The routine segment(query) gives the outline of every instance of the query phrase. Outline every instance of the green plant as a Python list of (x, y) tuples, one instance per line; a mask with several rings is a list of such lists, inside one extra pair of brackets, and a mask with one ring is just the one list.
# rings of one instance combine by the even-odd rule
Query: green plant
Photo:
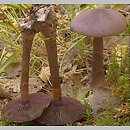
[(3, 115), (4, 115), (4, 118), (2, 118), (0, 123), (1, 123), (2, 126), (11, 126), (9, 125), (15, 126), (15, 124), (11, 123), (9, 123), (6, 117), (8, 116), (6, 116), (7, 114), (5, 111)]
[(95, 122), (97, 123), (94, 123), (98, 126), (115, 126), (116, 125), (116, 121), (115, 120), (112, 116), (108, 115), (107, 115), (102, 118), (101, 119), (97, 117)]
[[(29, 11), (29, 7), (32, 5), (26, 5), (18, 4), (20, 5), (12, 4), (5, 5), (7, 4), (3, 5), (0, 5), (1, 9), (0, 8), (0, 12), (3, 17), (0, 22), (0, 39), (2, 46), (4, 46), (0, 52), (0, 63), (1, 61), (0, 69), (0, 73), (3, 72), (4, 68), (6, 68), (12, 61), (16, 59), (19, 60), (21, 57), (22, 50), (21, 43), (21, 34), (18, 27), (19, 20), (25, 17), (27, 12)], [(32, 52), (31, 57), (30, 66), (31, 64), (30, 74), (38, 73), (36, 72), (40, 70), (42, 59), (38, 57), (37, 56), (37, 51), (38, 53), (39, 49), (41, 46), (43, 47), (44, 42), (41, 39), (41, 35), (37, 34), (35, 37), (34, 42), (35, 47), (36, 45), (36, 49)], [(41, 44), (42, 42), (43, 44)], [(40, 46), (39, 45), (40, 43)]]
[(129, 73), (128, 69), (129, 71), (128, 64), (129, 64), (128, 57), (128, 47), (127, 43), (122, 44), (121, 42), (119, 45), (117, 45), (116, 49), (112, 51), (110, 62), (109, 64), (108, 75), (109, 82), (112, 87), (113, 90), (117, 92), (119, 97), (121, 97), (121, 100), (127, 99), (129, 96)]
[(85, 123), (89, 125), (90, 123), (90, 125), (94, 123), (94, 118), (93, 111), (89, 104), (85, 101), (84, 102), (85, 111), (84, 116)]

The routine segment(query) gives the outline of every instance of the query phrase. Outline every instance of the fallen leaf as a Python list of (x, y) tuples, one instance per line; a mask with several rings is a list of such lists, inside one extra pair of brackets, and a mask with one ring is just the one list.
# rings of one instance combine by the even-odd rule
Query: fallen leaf
[(0, 86), (0, 97), (2, 98), (6, 98), (10, 97), (10, 93), (4, 89), (4, 87), (1, 83)]

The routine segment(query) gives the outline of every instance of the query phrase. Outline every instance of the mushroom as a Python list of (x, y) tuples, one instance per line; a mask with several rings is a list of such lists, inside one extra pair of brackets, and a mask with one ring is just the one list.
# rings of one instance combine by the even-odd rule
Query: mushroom
[(29, 20), (27, 23), (23, 21), (21, 22), (20, 23), (20, 29), (22, 34), (23, 46), (22, 63), (22, 69), (21, 84), (20, 88), (21, 94), (21, 98), (19, 99), (15, 99), (10, 102), (6, 105), (5, 106), (2, 113), (3, 117), (2, 115), (2, 118), (8, 117), (7, 118), (9, 122), (20, 123), (28, 122), (33, 120), (40, 116), (43, 112), (49, 105), (51, 101), (51, 97), (46, 94), (41, 92), (30, 94), (29, 95), (28, 89), (29, 71), (29, 64), (31, 48), (33, 40), (35, 33), (36, 32), (32, 29), (31, 28), (31, 23)]
[(79, 120), (83, 118), (84, 109), (82, 105), (78, 100), (68, 97), (62, 97), (60, 84), (59, 71), (58, 63), (57, 59), (57, 55), (56, 36), (56, 15), (54, 11), (54, 7), (49, 6), (48, 9), (49, 11), (47, 17), (46, 15), (46, 19), (43, 19), (44, 9), (45, 8), (43, 8), (36, 12), (37, 17), (36, 17), (38, 22), (37, 25), (37, 30), (39, 30), (43, 35), (47, 51), (48, 58), (51, 76), (52, 92), (52, 100), (51, 104), (45, 112), (39, 117), (35, 120), (42, 124), (51, 125), (62, 125), (68, 123), (72, 123)]
[(107, 84), (105, 79), (103, 63), (103, 37), (111, 36), (116, 35), (122, 32), (124, 32), (123, 31), (127, 25), (127, 22), (125, 18), (122, 14), (117, 11), (110, 9), (100, 8), (96, 8), (98, 9), (92, 9), (84, 12), (74, 17), (75, 18), (71, 21), (71, 25), (70, 26), (72, 30), (73, 31), (86, 36), (93, 37), (93, 56), (92, 63), (91, 82), (90, 86), (93, 90), (93, 96), (91, 100), (90, 99), (90, 104), (92, 107), (95, 113), (102, 108), (106, 108), (108, 100), (109, 102), (111, 98), (110, 96), (110, 92)]

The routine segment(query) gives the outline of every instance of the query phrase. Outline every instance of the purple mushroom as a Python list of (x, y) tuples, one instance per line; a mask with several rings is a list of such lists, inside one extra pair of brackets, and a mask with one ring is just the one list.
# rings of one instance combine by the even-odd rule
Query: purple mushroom
[(109, 100), (111, 98), (109, 89), (105, 79), (103, 61), (103, 37), (112, 36), (116, 35), (124, 31), (125, 27), (127, 26), (127, 22), (125, 18), (122, 14), (117, 11), (110, 9), (100, 8), (96, 8), (98, 9), (92, 9), (84, 12), (74, 17), (74, 18), (72, 21), (70, 26), (72, 30), (73, 31), (86, 36), (93, 37), (93, 54), (92, 65), (91, 80), (91, 84), (90, 86), (93, 90), (93, 96), (90, 102), (90, 104), (92, 107), (95, 114), (101, 108), (105, 108), (107, 105), (107, 103)]

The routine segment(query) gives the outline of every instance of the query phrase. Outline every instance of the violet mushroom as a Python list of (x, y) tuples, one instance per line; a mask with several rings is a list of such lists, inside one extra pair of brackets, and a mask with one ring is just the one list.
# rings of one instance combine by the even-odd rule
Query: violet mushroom
[(22, 34), (23, 46), (22, 63), (22, 69), (21, 84), (20, 88), (21, 92), (21, 99), (15, 99), (8, 103), (4, 108), (2, 114), (3, 115), (2, 118), (7, 118), (9, 122), (20, 123), (30, 122), (31, 121), (35, 119), (40, 116), (43, 112), (49, 105), (51, 101), (51, 100), (50, 96), (46, 95), (47, 94), (40, 92), (31, 94), (30, 95), (28, 90), (29, 70), (29, 64), (31, 48), (33, 40), (35, 33), (35, 32), (32, 28), (31, 30), (30, 22), (30, 20), (28, 23), (24, 22), (26, 23), (21, 22), (20, 25), (21, 32)]
[(68, 97), (62, 97), (60, 84), (59, 71), (58, 63), (57, 59), (57, 55), (56, 36), (56, 18), (54, 10), (53, 12), (53, 7), (49, 6), (48, 9), (49, 7), (48, 16), (46, 13), (46, 19), (43, 19), (44, 9), (44, 8), (39, 9), (36, 14), (37, 16), (37, 31), (38, 29), (41, 33), (42, 32), (46, 46), (49, 64), (51, 76), (52, 90), (52, 102), (51, 104), (45, 112), (38, 118), (35, 120), (42, 124), (51, 125), (62, 125), (68, 123), (72, 123), (79, 120), (83, 118), (84, 109), (82, 105), (78, 100)]
[(117, 11), (110, 9), (100, 8), (96, 8), (98, 9), (92, 9), (84, 12), (76, 16), (75, 17), (72, 21), (70, 26), (71, 26), (72, 31), (76, 32), (83, 35), (93, 37), (93, 56), (92, 63), (91, 84), (90, 86), (93, 90), (93, 96), (91, 100), (90, 99), (90, 104), (92, 107), (95, 113), (102, 108), (104, 108), (107, 106), (107, 102), (111, 99), (110, 94), (110, 92), (106, 82), (104, 74), (103, 57), (103, 37), (116, 35), (124, 31), (124, 30), (127, 25), (126, 19), (125, 18), (122, 14)]

